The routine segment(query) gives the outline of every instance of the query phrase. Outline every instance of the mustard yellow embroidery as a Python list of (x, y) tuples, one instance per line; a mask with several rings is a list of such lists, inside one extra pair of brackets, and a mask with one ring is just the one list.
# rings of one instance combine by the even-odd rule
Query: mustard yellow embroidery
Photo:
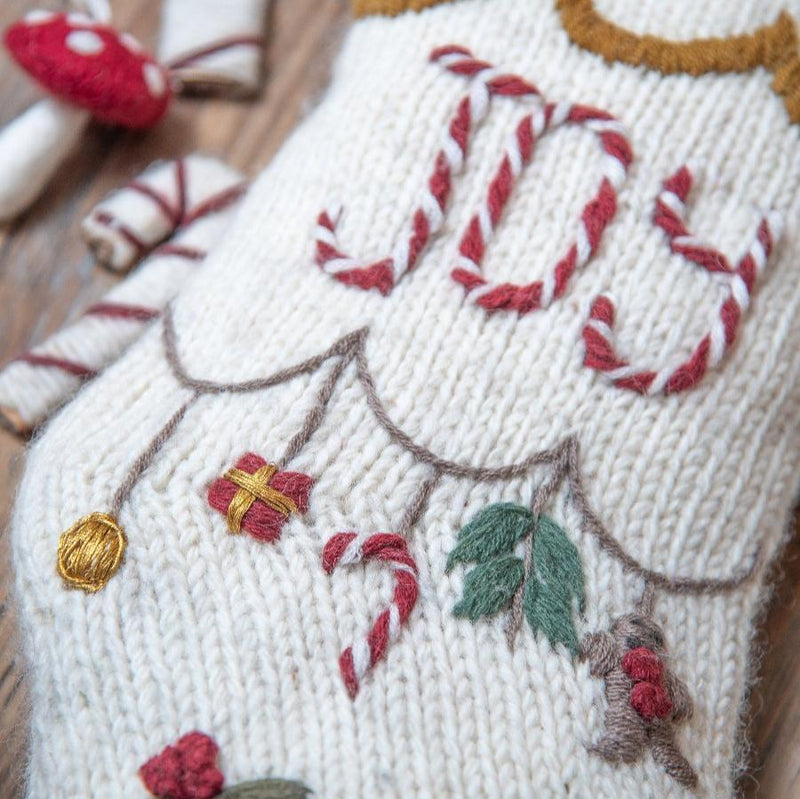
[(603, 57), (607, 62), (620, 62), (636, 66), (645, 66), (665, 74), (684, 73), (697, 76), (711, 72), (725, 73), (744, 72), (763, 66), (774, 74), (772, 89), (782, 97), (790, 117), (794, 123), (800, 123), (800, 57), (798, 53), (798, 36), (795, 21), (787, 12), (781, 12), (774, 22), (751, 33), (725, 37), (715, 37), (682, 42), (672, 41), (652, 35), (639, 35), (608, 21), (595, 9), (594, 0), (556, 0), (563, 26), (572, 41), (581, 47)]
[(383, 15), (394, 16), (407, 11), (419, 11), (449, 0), (352, 0), (352, 9), (354, 17), (359, 17), (371, 15)]
[(228, 531), (237, 534), (241, 532), (241, 525), (245, 515), (256, 500), (260, 500), (276, 511), (286, 516), (292, 513), (297, 513), (297, 506), (291, 498), (271, 487), (269, 483), (277, 470), (276, 466), (272, 464), (266, 464), (252, 474), (237, 468), (231, 469), (224, 475), (224, 479), (229, 480), (239, 488), (230, 503), (227, 513)]
[(118, 570), (123, 558), (127, 544), (125, 533), (119, 526), (115, 518), (108, 514), (96, 512), (82, 518), (60, 536), (57, 565), (59, 574), (70, 587), (79, 588), (89, 593), (94, 593), (102, 589)]

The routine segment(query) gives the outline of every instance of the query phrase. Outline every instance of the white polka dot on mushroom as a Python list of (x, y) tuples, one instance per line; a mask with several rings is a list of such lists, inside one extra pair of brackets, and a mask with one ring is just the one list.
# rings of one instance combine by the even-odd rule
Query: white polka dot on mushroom
[(25, 15), (24, 20), (27, 24), (34, 25), (45, 23), (53, 19), (56, 15), (55, 13), (42, 10), (33, 10)]
[(81, 55), (95, 55), (103, 51), (105, 46), (103, 40), (97, 33), (87, 30), (78, 30), (68, 34), (65, 40), (66, 46), (72, 51)]
[(158, 97), (163, 96), (166, 90), (166, 82), (161, 68), (152, 63), (147, 63), (143, 65), (143, 75), (146, 85), (153, 96)]

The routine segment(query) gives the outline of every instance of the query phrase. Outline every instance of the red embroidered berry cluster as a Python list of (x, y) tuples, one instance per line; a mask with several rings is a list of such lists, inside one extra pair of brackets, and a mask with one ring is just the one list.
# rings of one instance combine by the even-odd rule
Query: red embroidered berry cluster
[(624, 657), (622, 663), (623, 670), (634, 682), (630, 697), (631, 706), (646, 720), (651, 721), (656, 718), (663, 719), (669, 716), (672, 710), (672, 704), (663, 683), (663, 664), (657, 655), (651, 650), (644, 647), (638, 647), (627, 652)]

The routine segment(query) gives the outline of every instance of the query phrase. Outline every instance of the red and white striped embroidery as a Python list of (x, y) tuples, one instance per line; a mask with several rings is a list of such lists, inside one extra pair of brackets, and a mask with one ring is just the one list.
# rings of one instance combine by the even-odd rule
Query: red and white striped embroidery
[(690, 167), (683, 166), (665, 182), (656, 203), (654, 223), (663, 229), (669, 239), (671, 251), (681, 255), (708, 271), (727, 277), (728, 293), (710, 330), (701, 340), (687, 360), (679, 365), (658, 370), (633, 365), (619, 354), (614, 340), (615, 306), (610, 297), (601, 294), (593, 303), (588, 321), (583, 330), (585, 349), (584, 365), (604, 373), (618, 387), (649, 395), (678, 393), (695, 387), (710, 370), (718, 366), (734, 342), (742, 317), (747, 309), (757, 280), (770, 255), (780, 227), (780, 219), (774, 212), (762, 218), (752, 245), (734, 269), (724, 254), (691, 235), (684, 221), (685, 202), (694, 180)]
[(364, 676), (385, 654), (390, 643), (398, 638), (402, 625), (406, 622), (416, 603), (419, 591), (417, 567), (404, 538), (398, 535), (386, 533), (364, 535), (352, 533), (337, 533), (330, 538), (323, 549), (322, 560), (323, 567), (328, 574), (341, 565), (351, 565), (371, 560), (383, 561), (394, 569), (395, 587), (391, 605), (380, 613), (368, 633), (343, 651), (339, 659), (340, 671), (350, 697), (355, 699)]
[(402, 235), (390, 256), (372, 261), (364, 261), (348, 256), (341, 251), (336, 235), (336, 227), (340, 213), (338, 208), (324, 211), (318, 216), (316, 236), (316, 262), (324, 271), (343, 283), (365, 289), (376, 289), (386, 296), (406, 273), (413, 269), (421, 254), (432, 238), (442, 227), (446, 206), (451, 193), (453, 177), (462, 171), (466, 159), (469, 140), (488, 112), (492, 96), (526, 98), (539, 96), (538, 89), (522, 78), (511, 74), (500, 74), (490, 63), (476, 59), (468, 49), (454, 45), (434, 49), (429, 60), (440, 64), (453, 73), (474, 79), (468, 95), (461, 100), (453, 117), (445, 130), (443, 143), (435, 159), (434, 168), (425, 191), (412, 216), (409, 230)]
[[(618, 192), (627, 177), (627, 171), (633, 158), (633, 152), (621, 126), (610, 114), (588, 106), (562, 104), (546, 104), (525, 116), (517, 127), (507, 147), (499, 168), (491, 183), (484, 203), (470, 221), (460, 243), (456, 268), (451, 273), (452, 278), (466, 289), (470, 301), (489, 311), (506, 310), (522, 314), (548, 307), (553, 300), (562, 296), (574, 271), (584, 266), (597, 250), (604, 231), (616, 213)], [(601, 166), (601, 182), (598, 192), (583, 209), (576, 240), (569, 247), (565, 255), (545, 278), (525, 285), (491, 282), (481, 275), (480, 268), (487, 247), (515, 185), (525, 166), (530, 164), (538, 138), (564, 124), (579, 124), (597, 134), (604, 153)]]

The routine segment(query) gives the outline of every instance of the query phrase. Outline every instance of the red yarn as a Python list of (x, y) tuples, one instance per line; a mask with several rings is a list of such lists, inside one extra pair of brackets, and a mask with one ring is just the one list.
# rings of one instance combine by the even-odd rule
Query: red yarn
[(672, 704), (663, 686), (649, 682), (639, 682), (632, 688), (630, 699), (631, 706), (647, 721), (651, 721), (655, 718), (665, 719), (672, 711)]
[[(369, 654), (369, 662), (356, 658), (353, 646), (347, 647), (340, 655), (339, 668), (349, 696), (354, 700), (359, 690), (360, 682), (368, 670), (374, 667), (384, 656), (400, 625), (405, 624), (417, 601), (419, 590), (416, 563), (409, 551), (407, 542), (402, 536), (390, 533), (376, 533), (363, 539), (353, 532), (334, 534), (323, 547), (322, 566), (329, 575), (343, 562), (348, 565), (371, 560), (379, 560), (394, 567), (395, 587), (391, 605), (381, 612), (364, 638)], [(396, 626), (393, 632), (393, 622)]]
[[(755, 242), (734, 268), (723, 253), (711, 247), (695, 243), (683, 219), (683, 205), (692, 186), (693, 176), (687, 167), (683, 166), (665, 181), (656, 203), (654, 223), (666, 233), (672, 253), (682, 256), (708, 272), (730, 276), (728, 297), (720, 307), (719, 317), (711, 331), (702, 338), (689, 358), (670, 372), (635, 368), (617, 353), (612, 339), (615, 309), (612, 300), (601, 295), (592, 305), (589, 319), (582, 332), (585, 348), (584, 365), (602, 372), (619, 374), (610, 376), (615, 386), (643, 394), (654, 393), (672, 394), (689, 390), (698, 384), (710, 369), (718, 365), (725, 353), (734, 343), (743, 315), (755, 286), (759, 270), (770, 255), (773, 245), (773, 236), (768, 218), (761, 219)], [(592, 241), (592, 233), (587, 223), (587, 233)], [(605, 213), (611, 215), (610, 203)], [(721, 339), (725, 346), (718, 346)]]
[[(255, 538), (267, 542), (278, 540), (288, 517), (257, 499), (243, 517), (241, 527)], [(309, 494), (314, 481), (311, 477), (302, 473), (277, 471), (269, 482), (270, 487), (290, 498), (297, 505), (298, 512), (303, 513), (308, 509)], [(229, 506), (240, 487), (223, 477), (214, 481), (207, 492), (210, 506), (226, 515)], [(254, 453), (247, 453), (236, 462), (236, 469), (252, 474), (267, 464), (266, 460)]]
[(76, 23), (76, 15), (60, 13), (39, 21), (20, 20), (7, 29), (4, 43), (17, 63), (50, 93), (90, 111), (99, 121), (136, 129), (152, 126), (165, 114), (171, 99), (168, 75), (163, 67), (131, 38), (121, 36), (112, 28), (86, 18)]
[(150, 759), (140, 768), (139, 774), (149, 792), (160, 799), (211, 799), (222, 792), (224, 781), (224, 777), (217, 767), (218, 746), (211, 738), (203, 733), (195, 731), (183, 736), (175, 745), (168, 746), (159, 754)]
[(649, 682), (660, 685), (663, 675), (663, 666), (657, 655), (652, 651), (644, 647), (638, 647), (627, 652), (622, 661), (622, 668), (629, 677), (637, 682)]

